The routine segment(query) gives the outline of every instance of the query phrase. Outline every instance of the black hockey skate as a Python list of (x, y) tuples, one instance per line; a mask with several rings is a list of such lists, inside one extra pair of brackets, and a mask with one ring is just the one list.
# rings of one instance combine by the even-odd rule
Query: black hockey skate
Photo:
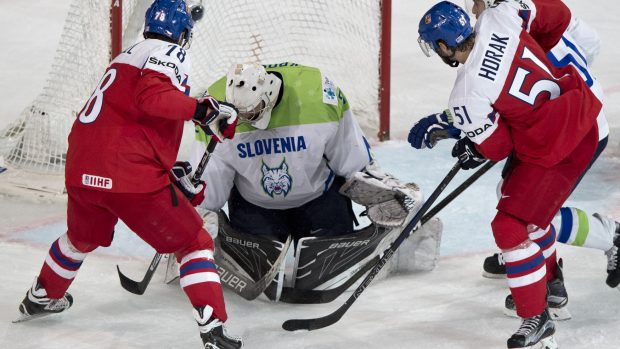
[[(571, 319), (571, 315), (567, 307), (568, 301), (568, 297), (564, 282), (562, 267), (563, 262), (560, 258), (556, 267), (556, 277), (547, 283), (547, 304), (549, 312), (553, 320), (562, 321)], [(507, 295), (505, 302), (505, 307), (504, 312), (507, 316), (514, 317), (518, 317), (516, 313), (516, 307), (512, 295)]]
[(620, 251), (620, 223), (616, 222), (616, 228), (614, 238), (614, 246), (609, 250), (605, 252), (608, 260), (607, 269), (607, 277), (606, 282), (609, 287), (616, 288), (620, 283), (620, 259), (619, 255)]
[(19, 306), (20, 317), (12, 322), (14, 323), (26, 321), (52, 314), (59, 313), (69, 309), (73, 303), (73, 298), (69, 293), (65, 293), (64, 297), (59, 299), (53, 299), (47, 298), (47, 292), (40, 284), (36, 278), (32, 286), (28, 291), (23, 301)]
[(501, 253), (496, 253), (491, 256), (487, 257), (484, 261), (483, 268), (483, 276), (487, 278), (499, 279), (500, 278), (506, 278), (506, 266)]
[(555, 330), (555, 325), (550, 316), (549, 312), (546, 308), (542, 314), (529, 318), (524, 318), (519, 329), (508, 339), (507, 344), (508, 348), (555, 349), (559, 348), (553, 337)]
[(205, 349), (236, 349), (241, 348), (243, 344), (241, 338), (229, 336), (226, 332), (221, 321), (205, 313), (205, 307), (195, 308), (194, 313), (195, 318), (199, 326), (201, 338)]

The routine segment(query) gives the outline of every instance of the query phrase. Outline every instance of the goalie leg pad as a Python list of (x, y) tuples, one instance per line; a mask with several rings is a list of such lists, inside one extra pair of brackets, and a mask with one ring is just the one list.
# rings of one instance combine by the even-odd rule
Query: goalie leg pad
[(440, 247), (443, 228), (443, 222), (438, 218), (433, 218), (423, 225), (408, 238), (402, 244), (396, 252), (393, 259), (396, 264), (393, 271), (400, 272), (407, 272), (430, 271), (434, 269), (438, 262), (440, 254)]

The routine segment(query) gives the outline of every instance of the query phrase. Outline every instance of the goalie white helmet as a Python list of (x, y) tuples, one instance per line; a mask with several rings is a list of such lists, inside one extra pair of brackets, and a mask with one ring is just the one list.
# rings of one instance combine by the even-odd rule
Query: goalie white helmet
[(226, 94), (226, 101), (236, 106), (239, 111), (239, 118), (250, 123), (255, 127), (261, 129), (266, 129), (270, 120), (272, 110), (276, 103), (279, 95), (282, 82), (275, 74), (266, 72), (265, 68), (261, 65), (257, 64), (234, 64), (230, 69), (227, 75)]

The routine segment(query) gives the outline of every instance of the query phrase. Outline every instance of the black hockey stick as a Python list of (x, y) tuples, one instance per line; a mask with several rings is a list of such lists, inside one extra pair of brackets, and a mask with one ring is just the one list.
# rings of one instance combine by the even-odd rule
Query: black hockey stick
[(288, 331), (305, 330), (314, 330), (326, 327), (335, 323), (340, 319), (374, 279), (382, 268), (393, 255), (396, 249), (401, 245), (404, 240), (412, 234), (414, 229), (420, 221), (422, 217), (458, 172), (460, 169), (460, 164), (458, 161), (451, 169), (435, 190), (430, 196), (392, 244), (388, 247), (370, 272), (349, 298), (335, 311), (325, 316), (319, 318), (305, 319), (293, 319), (285, 321), (282, 325), (283, 329)]
[[(124, 275), (120, 270), (119, 266), (117, 264), (117, 269), (121, 285), (125, 290), (138, 295), (143, 295), (158, 266), (163, 254), (156, 253), (152, 260), (150, 265), (142, 280), (139, 282), (133, 280)], [(217, 143), (212, 137), (195, 171), (192, 180), (193, 183), (198, 183), (215, 148)]]
[[(328, 303), (336, 299), (376, 264), (380, 260), (380, 256), (376, 256), (367, 262), (352, 276), (343, 284), (332, 289), (324, 290), (306, 290), (291, 288), (284, 288), (281, 296), (280, 301), (288, 303), (303, 304), (315, 304)], [(444, 198), (427, 213), (422, 217), (421, 222), (422, 226), (436, 215), (491, 168), (497, 163), (492, 161), (487, 161), (485, 164)]]

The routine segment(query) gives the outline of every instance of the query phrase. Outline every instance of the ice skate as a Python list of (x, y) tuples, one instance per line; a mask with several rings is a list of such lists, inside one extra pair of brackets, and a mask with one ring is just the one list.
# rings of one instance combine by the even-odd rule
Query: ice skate
[[(607, 268), (607, 277), (606, 282), (608, 286), (613, 288), (617, 288), (620, 283), (620, 267), (619, 263), (620, 243), (620, 223), (616, 222), (616, 228), (614, 238), (614, 243), (613, 247), (609, 250), (605, 252), (608, 261)], [(617, 289), (620, 291), (620, 288)]]
[(212, 309), (208, 307), (195, 308), (194, 315), (199, 327), (202, 340), (205, 349), (236, 349), (241, 348), (243, 344), (240, 338), (227, 335), (222, 322), (216, 318), (211, 317)]
[[(556, 277), (547, 283), (547, 303), (549, 312), (553, 320), (562, 321), (571, 319), (571, 315), (567, 307), (568, 301), (568, 297), (564, 282), (562, 268), (562, 259), (559, 259), (556, 268)], [(511, 317), (518, 317), (516, 313), (516, 308), (511, 294), (506, 297), (505, 303), (504, 314)]]
[(506, 268), (505, 263), (503, 259), (503, 255), (500, 253), (496, 253), (491, 256), (487, 257), (484, 261), (483, 268), (483, 276), (487, 278), (497, 279), (502, 278), (506, 278)]
[(507, 340), (507, 348), (520, 348), (543, 349), (557, 349), (558, 346), (553, 337), (555, 330), (555, 325), (547, 309), (542, 314), (529, 318), (524, 318), (519, 329)]
[(73, 298), (69, 293), (65, 293), (64, 297), (59, 299), (53, 299), (47, 298), (47, 292), (40, 284), (36, 278), (32, 286), (28, 291), (23, 301), (19, 306), (20, 317), (12, 322), (14, 323), (23, 322), (48, 315), (62, 312), (70, 308), (73, 302)]

